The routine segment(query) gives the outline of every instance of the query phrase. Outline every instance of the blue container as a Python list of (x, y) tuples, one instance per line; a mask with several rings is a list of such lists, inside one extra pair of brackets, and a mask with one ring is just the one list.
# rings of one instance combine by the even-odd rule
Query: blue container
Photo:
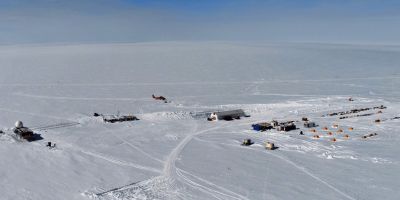
[(253, 129), (253, 130), (257, 131), (261, 131), (261, 126), (258, 124), (254, 124), (252, 125)]

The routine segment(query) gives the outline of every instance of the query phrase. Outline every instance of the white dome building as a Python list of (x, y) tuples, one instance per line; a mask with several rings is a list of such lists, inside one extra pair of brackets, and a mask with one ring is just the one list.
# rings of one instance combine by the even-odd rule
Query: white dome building
[(16, 121), (15, 126), (17, 128), (22, 128), (23, 126), (23, 125), (22, 121)]

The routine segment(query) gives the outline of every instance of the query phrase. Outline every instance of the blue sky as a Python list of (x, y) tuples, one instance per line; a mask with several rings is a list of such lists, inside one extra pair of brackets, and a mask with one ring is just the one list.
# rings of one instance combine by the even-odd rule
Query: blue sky
[(41, 43), (94, 43), (194, 40), (270, 41), (275, 42), (324, 42), (347, 43), (379, 43), (400, 44), (400, 1), (396, 0), (0, 0), (0, 44)]

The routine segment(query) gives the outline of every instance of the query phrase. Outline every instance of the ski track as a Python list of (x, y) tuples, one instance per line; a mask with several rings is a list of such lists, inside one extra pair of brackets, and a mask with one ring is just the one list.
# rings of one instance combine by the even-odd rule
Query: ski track
[[(332, 185), (310, 172), (308, 170), (301, 166), (295, 163), (288, 159), (270, 152), (262, 151), (269, 154), (277, 158), (282, 160), (291, 165), (305, 174), (309, 176), (315, 180), (323, 184), (336, 192), (347, 199), (354, 200), (356, 200), (354, 198), (348, 195)], [(205, 130), (200, 131), (194, 134), (189, 135), (174, 149), (170, 155), (168, 160), (169, 162), (164, 169), (164, 173), (169, 174), (171, 174), (171, 172), (166, 172), (166, 170), (172, 170), (172, 166), (176, 165), (175, 164), (175, 161), (183, 149), (194, 137), (206, 132), (222, 128), (224, 128), (223, 126), (219, 126), (219, 127), (210, 128)], [(244, 125), (253, 124), (250, 122), (246, 122), (242, 123), (239, 123), (239, 125)], [(223, 143), (219, 143), (222, 144), (237, 147), (237, 146), (229, 144)], [(190, 183), (194, 183), (193, 181), (190, 181)], [(310, 144), (313, 142), (307, 142)], [(188, 181), (187, 177), (185, 180)], [(314, 144), (312, 144), (316, 146), (318, 145)], [(195, 183), (198, 185), (201, 185), (199, 184)]]
[(32, 130), (35, 131), (41, 131), (45, 130), (56, 129), (70, 127), (80, 125), (80, 123), (76, 122), (72, 122), (70, 123), (59, 123), (50, 125), (34, 127), (30, 129)]
[[(235, 195), (240, 197), (240, 198), (218, 191), (209, 188), (203, 185), (196, 183), (182, 175), (181, 171), (178, 170), (175, 165), (177, 159), (182, 151), (189, 142), (196, 136), (210, 131), (219, 129), (225, 126), (220, 126), (214, 127), (199, 131), (197, 131), (198, 127), (198, 124), (195, 125), (190, 134), (189, 134), (182, 140), (179, 143), (170, 153), (164, 162), (164, 167), (160, 176), (147, 180), (148, 184), (153, 184), (151, 180), (162, 179), (164, 179), (166, 182), (176, 180), (173, 176), (174, 171), (177, 175), (179, 179), (179, 177), (187, 184), (193, 187), (193, 185), (197, 186), (196, 188), (218, 199), (222, 199), (215, 194), (218, 194), (224, 196), (229, 196), (228, 200), (229, 199), (243, 199), (248, 200), (240, 195), (235, 193)], [(117, 189), (120, 192), (126, 190), (130, 190), (132, 186), (130, 185), (126, 187), (121, 187)], [(173, 193), (173, 185), (171, 184), (167, 187), (169, 191), (164, 191), (167, 193)], [(222, 189), (228, 192), (233, 194), (233, 192), (226, 189)], [(156, 193), (161, 191), (152, 191)], [(175, 193), (179, 193), (179, 191), (175, 191)], [(221, 189), (223, 187), (217, 186)], [(124, 141), (121, 137), (120, 140)], [(214, 185), (209, 183), (210, 185)]]
[(215, 192), (209, 191), (212, 190), (208, 188), (193, 182), (189, 179), (182, 175), (179, 174), (181, 173), (177, 171), (176, 174), (177, 172), (178, 177), (185, 181), (186, 185), (187, 185), (200, 191), (211, 196), (212, 197), (219, 200), (222, 200)]
[[(266, 151), (260, 151), (255, 149), (249, 148), (248, 149), (255, 151), (257, 151), (266, 153), (284, 161), (289, 164), (293, 166), (305, 174), (309, 176), (315, 180), (323, 184), (329, 188), (336, 192), (347, 199), (354, 200), (356, 199), (348, 195), (332, 185), (325, 181), (320, 178), (314, 174), (310, 172), (304, 167), (303, 167), (284, 157), (280, 155), (277, 155), (274, 153)], [(221, 144), (226, 145), (238, 148), (243, 148), (243, 147), (225, 143), (218, 143)], [(239, 126), (244, 125), (248, 125), (253, 123), (245, 122), (244, 123), (240, 123), (238, 124)], [(314, 147), (318, 148), (320, 147), (316, 144), (311, 144), (313, 143), (307, 141), (308, 143), (313, 145)], [(216, 127), (219, 128), (224, 128), (222, 127)], [(294, 138), (292, 139), (296, 139), (298, 138)], [(196, 136), (195, 134), (193, 137)], [(300, 140), (303, 141), (304, 143), (304, 140)]]
[[(202, 190), (205, 191), (210, 192), (210, 194), (219, 194), (228, 197), (228, 199), (232, 199), (243, 200), (243, 199), (248, 200), (248, 198), (229, 190), (206, 180), (196, 176), (184, 170), (177, 168), (176, 167), (176, 172), (179, 177), (180, 178), (184, 179), (188, 184), (196, 189)], [(215, 190), (195, 182), (183, 174), (186, 174), (198, 180), (198, 181), (219, 189), (220, 191)]]
[(138, 151), (147, 157), (151, 159), (160, 163), (164, 163), (165, 162), (153, 156), (139, 148), (126, 140), (122, 138), (116, 134), (112, 133), (114, 132), (110, 130), (106, 131), (116, 138), (125, 144), (134, 149), (137, 151)]
[(195, 182), (191, 180), (182, 174), (183, 170), (176, 168), (175, 164), (177, 159), (182, 151), (191, 140), (196, 136), (215, 130), (220, 129), (226, 127), (221, 125), (219, 126), (210, 128), (196, 132), (198, 127), (197, 123), (193, 133), (188, 135), (172, 150), (167, 159), (164, 167), (163, 174), (166, 177), (171, 177), (174, 170), (177, 175), (179, 179), (180, 178), (187, 184), (193, 187), (209, 194), (218, 199), (221, 199), (214, 194), (218, 194), (229, 197), (228, 199), (248, 199), (240, 195), (226, 189), (204, 180), (197, 177), (196, 178), (213, 186), (228, 192), (239, 197), (237, 197), (215, 190)]
[(320, 178), (314, 174), (308, 171), (306, 168), (299, 165), (284, 157), (280, 155), (276, 155), (276, 154), (269, 152), (265, 152), (288, 163), (289, 164), (290, 164), (296, 168), (314, 179), (323, 184), (329, 188), (333, 190), (347, 199), (353, 200), (357, 200), (356, 199), (343, 192), (337, 188), (325, 181)]
[(80, 149), (78, 150), (85, 154), (98, 158), (105, 160), (112, 163), (116, 164), (116, 165), (133, 167), (137, 169), (153, 172), (158, 174), (161, 173), (161, 170), (154, 168), (149, 167), (129, 162), (123, 161), (110, 157), (102, 155), (98, 153), (94, 153), (86, 150)]
[(196, 124), (193, 129), (191, 133), (187, 135), (184, 139), (180, 141), (178, 145), (172, 150), (166, 159), (164, 166), (163, 173), (164, 176), (168, 177), (170, 176), (173, 169), (172, 168), (175, 164), (176, 160), (180, 153), (183, 149), (190, 141), (196, 135), (196, 130), (198, 129), (198, 125)]
[[(183, 175), (178, 171), (176, 172), (178, 176), (178, 177), (182, 179), (187, 185), (198, 190), (207, 194), (219, 200), (224, 200), (217, 195), (217, 194), (221, 194), (217, 191), (213, 190), (209, 188), (194, 182), (189, 179)], [(230, 196), (228, 195), (223, 195), (226, 196)]]
[[(357, 200), (332, 185), (326, 181), (323, 180), (314, 174), (310, 172), (304, 167), (297, 164), (287, 158), (286, 158), (281, 155), (277, 155), (276, 153), (268, 152), (267, 150), (263, 151), (251, 148), (245, 148), (248, 149), (254, 151), (266, 153), (283, 161), (291, 165), (300, 171), (317, 181), (323, 184), (327, 187), (331, 189), (347, 199), (353, 200)], [(233, 147), (240, 148), (244, 148), (244, 147), (239, 146), (225, 143), (218, 143), (220, 144)]]

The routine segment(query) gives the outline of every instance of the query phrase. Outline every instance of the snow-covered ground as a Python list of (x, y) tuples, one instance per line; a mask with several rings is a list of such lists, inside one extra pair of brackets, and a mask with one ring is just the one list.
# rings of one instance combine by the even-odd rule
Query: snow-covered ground
[[(400, 115), (400, 46), (390, 46), (303, 44), (270, 44), (203, 42), (165, 42), (155, 43), (87, 45), (0, 46), (0, 125), (5, 134), (0, 134), (0, 199), (68, 200), (83, 199), (276, 199), (398, 199), (400, 195), (400, 146), (400, 119), (389, 120)], [(251, 124), (274, 119), (300, 121), (302, 117), (308, 117), (319, 125), (314, 134), (297, 122), (299, 130), (283, 133), (274, 130), (260, 133), (252, 130)], [(231, 121), (208, 122), (203, 118), (193, 117), (193, 113), (232, 109), (242, 108), (252, 117)], [(32, 142), (18, 142), (12, 136), (12, 126), (17, 119), (35, 130), (45, 139)], [(95, 112), (109, 114), (135, 114), (141, 121), (107, 124), (92, 116)], [(356, 114), (373, 114), (370, 116), (341, 119), (337, 116), (321, 117), (327, 113), (387, 105), (381, 114), (376, 109)], [(153, 101), (151, 94), (166, 96), (172, 103)], [(265, 141), (273, 142), (280, 148), (274, 151), (264, 150)], [(248, 147), (239, 145), (246, 137), (256, 142)], [(48, 141), (55, 142), (57, 147), (51, 150), (45, 146)], [(337, 133), (332, 124), (339, 124), (345, 133)], [(371, 133), (379, 134), (366, 140), (361, 137)], [(322, 129), (327, 126), (333, 135)], [(388, 120), (375, 124), (376, 119)], [(320, 135), (319, 140), (312, 137), (316, 134)], [(305, 135), (298, 135), (301, 129)], [(350, 96), (354, 101), (347, 101)]]

